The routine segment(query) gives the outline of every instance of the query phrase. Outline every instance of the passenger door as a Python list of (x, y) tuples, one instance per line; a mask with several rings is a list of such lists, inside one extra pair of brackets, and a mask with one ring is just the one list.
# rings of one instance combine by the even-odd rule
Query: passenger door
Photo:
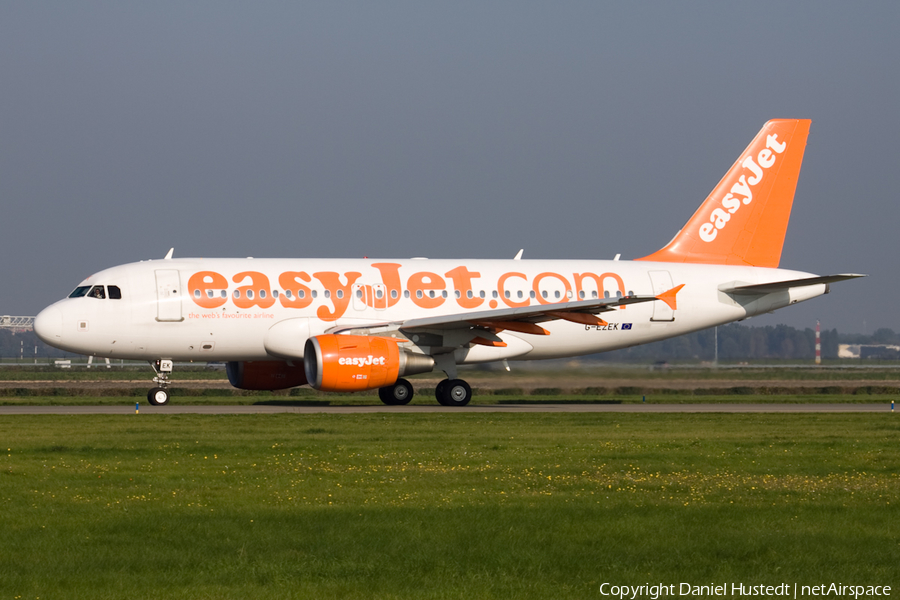
[(162, 322), (178, 322), (183, 321), (182, 311), (180, 275), (178, 270), (171, 269), (155, 271), (158, 297), (158, 314), (156, 320)]

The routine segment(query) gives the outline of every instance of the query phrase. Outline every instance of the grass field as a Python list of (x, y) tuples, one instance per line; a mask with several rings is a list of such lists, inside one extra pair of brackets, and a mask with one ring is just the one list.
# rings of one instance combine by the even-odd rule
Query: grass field
[(127, 416), (21, 416), (0, 418), (0, 523), (0, 598), (599, 598), (601, 583), (767, 583), (899, 585), (900, 420), (888, 413), (874, 415), (381, 414), (377, 415)]

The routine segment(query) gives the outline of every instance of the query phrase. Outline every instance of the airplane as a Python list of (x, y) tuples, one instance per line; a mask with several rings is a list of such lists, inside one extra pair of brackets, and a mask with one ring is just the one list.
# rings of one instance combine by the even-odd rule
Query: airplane
[(856, 274), (818, 275), (778, 268), (811, 120), (778, 119), (767, 122), (694, 214), (668, 244), (648, 256), (632, 260), (522, 260), (522, 252), (510, 260), (173, 258), (172, 249), (163, 260), (148, 260), (105, 269), (82, 281), (70, 295), (39, 312), (33, 328), (42, 341), (66, 351), (107, 358), (147, 360), (156, 373), (147, 398), (152, 405), (166, 405), (171, 398), (168, 389), (174, 361), (226, 361), (229, 383), (244, 390), (274, 390), (306, 385), (322, 391), (351, 392), (376, 389), (386, 405), (405, 405), (414, 397), (407, 376), (439, 370), (447, 376), (435, 388), (436, 401), (445, 406), (464, 407), (472, 398), (471, 386), (458, 376), (458, 365), (570, 357), (618, 349), (660, 340), (762, 314), (828, 293), (830, 283), (864, 276)]

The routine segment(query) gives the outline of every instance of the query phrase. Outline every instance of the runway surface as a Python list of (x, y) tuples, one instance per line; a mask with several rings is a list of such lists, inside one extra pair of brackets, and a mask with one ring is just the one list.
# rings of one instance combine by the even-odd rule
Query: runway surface
[[(458, 408), (445, 407), (438, 405), (389, 406), (377, 405), (344, 406), (210, 405), (171, 405), (162, 407), (140, 404), (139, 415), (197, 414), (222, 415), (247, 414), (296, 413), (300, 414), (439, 413), (470, 414), (475, 413), (865, 413), (892, 413), (891, 404), (873, 404), (526, 404), (474, 405)], [(115, 415), (136, 414), (135, 405), (95, 406), (0, 406), (0, 416), (50, 414), (61, 415), (98, 414)]]

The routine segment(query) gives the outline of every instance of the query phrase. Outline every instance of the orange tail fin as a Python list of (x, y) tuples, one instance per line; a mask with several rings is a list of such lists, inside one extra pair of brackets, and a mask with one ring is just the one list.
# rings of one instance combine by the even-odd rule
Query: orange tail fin
[(778, 267), (811, 120), (777, 119), (766, 124), (687, 223), (669, 244), (657, 252), (637, 260), (688, 263), (725, 264)]

